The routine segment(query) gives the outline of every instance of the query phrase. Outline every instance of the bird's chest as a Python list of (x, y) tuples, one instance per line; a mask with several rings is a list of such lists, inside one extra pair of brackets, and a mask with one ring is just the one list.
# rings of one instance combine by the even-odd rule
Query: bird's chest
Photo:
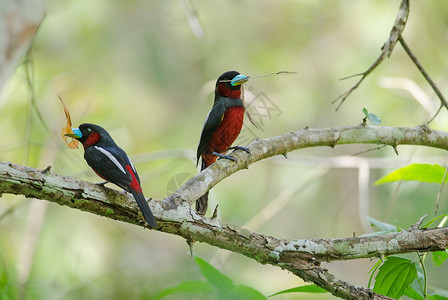
[(244, 116), (244, 107), (240, 106), (234, 106), (226, 109), (226, 110), (220, 125), (214, 133), (211, 139), (211, 145), (212, 150), (221, 153), (227, 150), (237, 138), (242, 128)]

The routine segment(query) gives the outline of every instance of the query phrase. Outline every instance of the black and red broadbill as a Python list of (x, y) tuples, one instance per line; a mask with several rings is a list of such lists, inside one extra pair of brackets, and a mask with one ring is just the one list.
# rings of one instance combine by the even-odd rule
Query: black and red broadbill
[[(242, 128), (245, 111), (241, 97), (241, 85), (248, 81), (249, 77), (241, 74), (236, 71), (229, 71), (222, 74), (216, 82), (214, 103), (212, 108), (208, 114), (203, 126), (199, 144), (197, 151), (197, 162), (202, 158), (201, 170), (203, 170), (216, 161), (218, 157), (233, 160), (236, 158), (224, 154), (228, 149), (238, 149), (250, 152), (247, 148), (239, 146), (231, 147), (231, 146), (238, 136)], [(208, 205), (208, 192), (196, 201), (196, 210), (201, 216), (206, 213)]]
[(127, 155), (114, 141), (105, 129), (97, 125), (85, 123), (76, 128), (72, 128), (72, 133), (65, 135), (79, 140), (83, 145), (85, 153), (84, 157), (88, 164), (93, 170), (98, 175), (106, 181), (113, 183), (122, 188), (126, 191), (131, 193), (136, 201), (147, 223), (153, 228), (157, 228), (156, 221), (143, 194), (139, 177), (135, 168)]

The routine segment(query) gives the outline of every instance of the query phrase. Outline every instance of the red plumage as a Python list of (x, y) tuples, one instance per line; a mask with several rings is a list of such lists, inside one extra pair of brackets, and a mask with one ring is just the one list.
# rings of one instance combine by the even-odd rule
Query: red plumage
[(217, 156), (210, 153), (214, 152), (221, 153), (225, 153), (237, 138), (242, 128), (244, 116), (244, 106), (234, 106), (226, 109), (223, 119), (219, 126), (213, 134), (207, 147), (203, 154), (201, 156), (204, 161), (205, 167), (209, 166), (217, 160)]
[[(232, 145), (237, 138), (241, 131), (245, 112), (243, 102), (241, 98), (241, 84), (232, 84), (232, 81), (240, 74), (235, 71), (224, 72), (218, 79), (215, 88), (215, 97), (213, 106), (208, 115), (204, 123), (197, 151), (197, 160), (202, 159), (201, 170), (205, 169), (216, 161), (218, 157), (234, 160), (236, 159), (231, 156), (224, 154)], [(208, 192), (196, 200), (196, 211), (201, 215), (206, 214), (208, 203)], [(238, 146), (238, 149), (248, 151), (246, 148)]]

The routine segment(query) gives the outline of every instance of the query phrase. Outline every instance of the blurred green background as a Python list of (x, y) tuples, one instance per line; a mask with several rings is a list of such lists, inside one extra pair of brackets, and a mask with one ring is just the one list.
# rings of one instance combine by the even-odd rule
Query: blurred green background
[[(35, 39), (30, 65), (21, 64), (7, 85), (0, 100), (0, 160), (42, 168), (52, 165), (52, 172), (95, 182), (101, 181), (84, 162), (82, 149), (70, 150), (59, 136), (66, 119), (57, 95), (61, 95), (70, 110), (74, 126), (87, 121), (104, 126), (132, 159), (138, 170), (146, 196), (161, 199), (186, 179), (196, 174), (195, 153), (203, 121), (212, 104), (214, 83), (221, 72), (233, 70), (252, 76), (287, 70), (299, 74), (255, 79), (246, 83), (246, 100), (261, 129), (256, 129), (247, 122), (239, 140), (244, 145), (256, 137), (265, 138), (297, 130), (307, 126), (315, 128), (357, 125), (362, 121), (364, 107), (381, 118), (383, 126), (417, 126), (428, 120), (440, 103), (399, 45), (390, 56), (348, 99), (338, 112), (330, 102), (353, 84), (357, 78), (342, 81), (338, 78), (365, 71), (380, 54), (380, 48), (388, 36), (398, 10), (399, 1), (191, 1), (162, 1), (48, 0), (47, 13)], [(410, 162), (447, 163), (444, 151), (419, 147), (399, 146), (399, 156), (389, 147), (355, 156), (349, 157), (374, 145), (351, 145), (332, 148), (306, 149), (262, 161), (226, 179), (210, 192), (210, 210), (219, 202), (221, 220), (265, 234), (286, 238), (334, 238), (360, 235), (369, 231), (362, 223), (366, 214), (383, 221), (408, 227), (426, 212), (433, 217), (438, 185), (418, 183), (371, 185), (383, 175)], [(3, 194), (0, 204), (0, 281), (7, 282), (2, 297), (17, 298), (21, 280), (29, 278), (22, 295), (27, 299), (151, 299), (163, 289), (185, 280), (200, 279), (199, 269), (189, 255), (189, 248), (182, 238), (137, 227), (43, 201)], [(443, 92), (448, 94), (448, 1), (414, 1), (403, 36)], [(303, 284), (300, 279), (276, 267), (259, 265), (253, 260), (203, 244), (194, 244), (194, 253), (208, 261), (238, 283), (254, 287), (266, 295)], [(341, 278), (357, 285), (367, 286), (368, 271), (376, 261), (368, 259), (324, 265)], [(447, 263), (436, 269), (428, 259), (429, 284), (446, 288)], [(26, 78), (26, 67), (32, 67), (35, 101), (46, 125), (41, 122), (30, 105), (31, 93)], [(443, 110), (430, 127), (448, 131), (447, 112)], [(281, 295), (277, 299), (329, 299), (329, 294), (315, 295)], [(447, 191), (442, 191), (439, 213), (448, 212)], [(268, 219), (261, 219), (260, 212), (270, 203), (278, 209), (268, 208)], [(359, 198), (369, 208), (360, 212)], [(204, 36), (193, 24), (199, 20)], [(195, 8), (197, 19), (190, 14)], [(416, 100), (427, 101), (426, 107)]]

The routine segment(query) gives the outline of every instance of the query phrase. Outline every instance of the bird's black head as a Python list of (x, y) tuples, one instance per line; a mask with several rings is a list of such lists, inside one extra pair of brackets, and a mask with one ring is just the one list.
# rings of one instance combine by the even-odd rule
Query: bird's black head
[(80, 141), (83, 145), (85, 149), (100, 142), (100, 140), (107, 140), (112, 138), (110, 136), (105, 129), (97, 125), (88, 123), (83, 123), (77, 128), (72, 128), (72, 134), (67, 134), (65, 135), (76, 139)]
[(222, 74), (218, 79), (216, 83), (216, 87), (215, 92), (222, 96), (233, 98), (240, 98), (240, 90), (242, 84), (248, 81), (249, 77), (244, 75), (240, 75), (240, 73), (236, 71), (229, 71)]
[(240, 75), (240, 73), (236, 71), (227, 71), (219, 76), (216, 83), (216, 87), (218, 87), (218, 85), (222, 83), (223, 84), (228, 88), (234, 90), (240, 89), (240, 85), (233, 86), (232, 87), (231, 82), (236, 76)]

